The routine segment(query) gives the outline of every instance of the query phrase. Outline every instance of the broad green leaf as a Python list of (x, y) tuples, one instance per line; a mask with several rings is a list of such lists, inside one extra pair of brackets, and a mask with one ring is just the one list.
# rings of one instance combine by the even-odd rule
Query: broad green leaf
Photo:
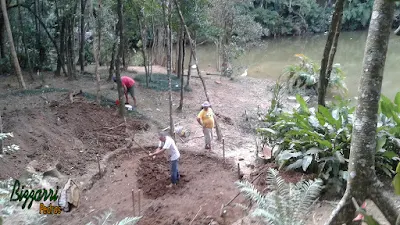
[(317, 142), (325, 147), (330, 148), (332, 148), (332, 143), (331, 145), (330, 141), (324, 140), (316, 140)]
[(377, 153), (385, 144), (387, 139), (385, 136), (381, 136), (383, 137), (379, 137), (377, 141), (376, 148)]
[(393, 182), (393, 184), (395, 191), (396, 195), (400, 195), (400, 174), (398, 173), (397, 173), (394, 178), (392, 184)]
[(399, 162), (396, 168), (396, 173), (400, 173), (400, 162)]
[(297, 158), (297, 157), (302, 155), (302, 152), (292, 152), (287, 150), (280, 153), (278, 157), (279, 157), (279, 160), (287, 160), (291, 158)]
[(348, 171), (346, 171), (341, 170), (339, 171), (339, 175), (340, 175), (342, 179), (347, 180), (348, 178)]
[(400, 92), (398, 92), (395, 97), (394, 103), (397, 105), (397, 113), (400, 113)]
[(345, 159), (340, 151), (336, 151), (334, 154), (337, 159), (338, 159), (340, 163), (345, 163), (346, 161), (346, 159)]
[(387, 158), (391, 159), (395, 157), (399, 157), (398, 156), (395, 152), (391, 151), (386, 151), (383, 153), (383, 157), (384, 156)]
[(324, 126), (326, 122), (324, 117), (321, 113), (317, 112), (316, 115), (317, 118), (321, 126)]
[(382, 165), (381, 164), (380, 168), (388, 177), (392, 177), (392, 175), (393, 173), (387, 168)]
[(369, 225), (380, 225), (372, 216), (365, 214), (364, 217), (364, 221)]
[(386, 96), (382, 95), (381, 98), (381, 103), (380, 101), (381, 105), (382, 113), (383, 114), (388, 117), (393, 117), (393, 104)]
[(272, 129), (268, 128), (259, 128), (260, 131), (264, 131), (269, 132), (273, 134), (276, 134), (276, 131)]
[(396, 114), (398, 113), (393, 112), (392, 115), (394, 121), (396, 121), (396, 123), (400, 125), (400, 119), (398, 115)]
[(303, 98), (298, 94), (296, 94), (296, 99), (298, 103), (299, 103), (301, 108), (304, 112), (309, 113), (309, 110), (307, 104)]
[(323, 151), (321, 149), (316, 147), (314, 147), (310, 148), (309, 150), (307, 150), (305, 154), (308, 155), (318, 154), (318, 153)]
[(303, 159), (299, 159), (297, 160), (293, 163), (287, 166), (286, 170), (292, 170), (302, 167), (303, 161)]
[(338, 124), (338, 121), (333, 118), (332, 115), (326, 107), (319, 105), (318, 108), (318, 112), (319, 112), (325, 117), (325, 121), (329, 123), (332, 126), (336, 127), (336, 129), (339, 129), (340, 128), (340, 124)]
[(303, 171), (306, 171), (311, 163), (312, 163), (313, 157), (310, 155), (306, 155), (308, 156), (303, 157), (302, 164)]

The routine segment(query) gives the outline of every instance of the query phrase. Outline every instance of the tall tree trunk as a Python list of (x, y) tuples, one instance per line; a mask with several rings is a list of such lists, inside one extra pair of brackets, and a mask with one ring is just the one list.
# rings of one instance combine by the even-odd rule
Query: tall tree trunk
[[(186, 50), (185, 52), (186, 42), (186, 35), (184, 30), (184, 26), (182, 25), (180, 26), (182, 26), (181, 30), (182, 34), (181, 47), (181, 53), (182, 57), (181, 55), (180, 68), (181, 74), (179, 75), (183, 76), (184, 74), (184, 68), (185, 56)], [(182, 77), (182, 81), (181, 85), (183, 85), (183, 79)]]
[(163, 4), (164, 24), (166, 33), (167, 41), (167, 69), (169, 88), (169, 107), (170, 113), (169, 111), (170, 121), (170, 134), (173, 139), (174, 137), (174, 125), (172, 113), (173, 113), (172, 108), (172, 88), (171, 77), (172, 61), (171, 57), (172, 53), (172, 45), (171, 41), (172, 37), (170, 26), (171, 10), (171, 5), (170, 0), (163, 0)]
[(67, 35), (67, 44), (66, 48), (67, 56), (67, 65), (68, 69), (69, 79), (72, 80), (76, 78), (74, 60), (73, 41), (74, 36), (73, 27), (73, 23), (72, 18), (69, 17), (67, 20), (67, 26), (66, 26), (68, 34)]
[[(61, 21), (60, 40), (60, 50), (58, 56), (57, 69), (55, 74), (56, 76), (60, 76), (60, 70), (65, 67), (65, 39), (66, 21), (65, 17), (62, 17)], [(67, 76), (68, 76), (67, 74), (64, 68), (64, 75)]]
[(115, 65), (115, 56), (118, 51), (117, 47), (119, 48), (119, 46), (117, 46), (118, 40), (119, 33), (118, 32), (119, 27), (119, 23), (118, 21), (115, 29), (116, 41), (115, 39), (112, 47), (112, 51), (110, 64), (109, 71), (109, 76), (107, 80), (107, 81), (111, 81), (112, 77), (114, 73)]
[(147, 43), (146, 30), (146, 25), (144, 20), (143, 24), (140, 18), (144, 18), (144, 15), (139, 15), (140, 9), (139, 12), (137, 14), (137, 20), (139, 25), (140, 35), (141, 33), (142, 49), (141, 47), (143, 59), (145, 69), (146, 83), (146, 87), (149, 87), (149, 80), (148, 61), (146, 50)]
[[(0, 134), (4, 133), (3, 132), (3, 128), (2, 115), (2, 111), (0, 111)], [(3, 139), (0, 139), (0, 155), (3, 154), (3, 146), (4, 148), (3, 143)]]
[(334, 38), (333, 43), (329, 57), (328, 63), (327, 66), (327, 72), (325, 82), (326, 82), (325, 85), (326, 89), (328, 87), (332, 70), (332, 68), (336, 52), (339, 40), (339, 38), (341, 30), (341, 24), (343, 12), (339, 16), (338, 24), (337, 24)]
[[(99, 19), (95, 22), (97, 22), (97, 26), (96, 26), (98, 30), (97, 32), (98, 36), (98, 48), (99, 66), (102, 66), (101, 47), (101, 37), (102, 29), (102, 25)], [(102, 9), (102, 7), (101, 0), (99, 0), (98, 5), (98, 12), (99, 18), (103, 18)]]
[[(91, 0), (89, 0), (89, 9), (92, 25), (93, 23), (93, 35), (92, 33), (93, 39), (93, 54), (95, 62), (95, 67), (96, 85), (97, 89), (96, 96), (96, 100), (99, 105), (100, 105), (101, 101), (100, 97), (100, 75), (98, 71), (99, 65), (99, 51), (98, 53), (99, 44), (96, 39), (96, 37), (98, 30), (99, 23), (97, 23), (95, 16), (94, 18), (93, 9), (93, 1)], [(102, 17), (97, 17), (100, 18)]]
[(119, 40), (118, 51), (116, 60), (115, 65), (116, 63), (116, 75), (117, 85), (119, 100), (119, 115), (123, 117), (125, 117), (125, 104), (124, 91), (122, 85), (120, 73), (121, 68), (120, 67), (121, 62), (120, 64), (121, 57), (123, 50), (123, 41), (122, 43), (123, 37), (123, 32), (122, 26), (123, 26), (122, 22), (123, 18), (122, 13), (123, 9), (122, 0), (118, 0), (118, 8), (117, 6), (118, 12), (118, 17), (119, 21), (118, 24)]
[[(324, 106), (325, 106), (325, 98), (327, 89), (327, 85), (329, 82), (329, 77), (327, 76), (328, 66), (329, 57), (332, 50), (332, 46), (334, 42), (335, 34), (337, 29), (341, 24), (341, 20), (343, 12), (344, 0), (338, 0), (335, 4), (335, 10), (332, 19), (330, 28), (325, 47), (323, 54), (323, 57), (321, 61), (321, 66), (318, 87), (318, 104)], [(331, 58), (333, 64), (333, 57), (332, 59)], [(333, 56), (334, 58), (334, 54), (333, 52)]]
[(182, 64), (182, 46), (183, 32), (182, 33), (183, 28), (177, 30), (179, 30), (179, 38), (177, 42), (177, 49), (178, 53), (177, 58), (177, 66), (176, 64), (177, 76), (179, 77), (181, 76), (183, 72), (181, 71), (182, 67), (181, 62)]
[(377, 132), (377, 118), (384, 70), (395, 5), (394, 1), (376, 0), (374, 3), (364, 55), (363, 66), (363, 73), (360, 81), (357, 106), (355, 114), (355, 119), (352, 134), (352, 138), (350, 150), (347, 186), (346, 192), (326, 224), (351, 224), (352, 220), (355, 216), (355, 209), (352, 203), (352, 198), (356, 199), (359, 205), (367, 199), (371, 199), (385, 216), (390, 224), (395, 224), (397, 218), (399, 213), (392, 201), (382, 194), (375, 171), (376, 134)]
[[(186, 33), (190, 41), (191, 51), (193, 52), (193, 56), (195, 60), (196, 67), (198, 75), (203, 85), (204, 90), (207, 101), (208, 101), (211, 103), (204, 80), (202, 77), (198, 64), (197, 56), (196, 55), (196, 51), (193, 39), (191, 38), (189, 30), (185, 22), (181, 11), (179, 6), (177, 2), (177, 0), (174, 0), (176, 6), (179, 14), (180, 19), (183, 24), (185, 28)], [(218, 122), (215, 116), (214, 118), (215, 122), (215, 126), (217, 134), (218, 141), (222, 140), (222, 133), (219, 127), (219, 126)]]
[(17, 0), (18, 10), (18, 15), (20, 26), (21, 31), (22, 35), (22, 42), (25, 56), (27, 57), (27, 64), (30, 77), (33, 82), (34, 79), (33, 72), (30, 58), (30, 54), (28, 53), (25, 38), (25, 33), (23, 24), (22, 20), (21, 7), (19, 1), (20, 0)]
[(4, 21), (3, 16), (1, 16), (0, 21), (0, 56), (2, 59), (6, 58), (5, 50), (4, 33), (5, 33), (4, 30)]
[(185, 44), (185, 36), (183, 24), (181, 22), (181, 30), (180, 28), (181, 35), (182, 39), (181, 37), (179, 44), (180, 52), (179, 68), (180, 80), (180, 102), (178, 107), (177, 110), (181, 112), (183, 109), (184, 91), (184, 62)]
[[(38, 20), (39, 20), (36, 16), (35, 18), (36, 40), (36, 46), (37, 52), (41, 53), (41, 41), (40, 28)], [(38, 15), (39, 11), (39, 5), (38, 0), (34, 0), (34, 14), (37, 15)], [(37, 66), (41, 72), (42, 69), (42, 65), (40, 59)]]
[[(154, 17), (152, 13), (152, 38), (151, 49), (149, 57), (150, 58), (148, 62), (149, 70), (150, 79), (149, 82), (151, 82), (152, 71), (152, 67), (154, 62), (153, 63), (154, 58), (153, 57), (154, 53), (154, 49), (156, 40), (156, 36), (154, 24)], [(153, 0), (152, 3), (153, 5)]]
[(79, 57), (80, 69), (81, 73), (84, 72), (84, 59), (85, 61), (84, 54), (85, 36), (85, 23), (84, 19), (85, 13), (86, 0), (81, 0), (81, 6), (80, 25), (80, 40)]
[(18, 78), (20, 86), (25, 90), (26, 89), (26, 85), (24, 81), (21, 69), (19, 63), (17, 55), (14, 44), (13, 37), (10, 24), (9, 22), (7, 8), (5, 0), (1, 0), (1, 2), (2, 12), (7, 33), (10, 46), (10, 49), (14, 66), (16, 74)]
[[(124, 35), (121, 35), (120, 44), (122, 44), (122, 50), (121, 54), (122, 58), (122, 64), (125, 71), (127, 69), (126, 60), (126, 50), (125, 45), (126, 47), (125, 39)], [(119, 32), (123, 34), (124, 24), (124, 18), (122, 18), (121, 23), (120, 29), (122, 30)], [(122, 13), (121, 14), (122, 16)]]
[(185, 89), (190, 89), (190, 85), (191, 69), (193, 57), (193, 51), (191, 48), (190, 55), (188, 65), (187, 83), (186, 84)]

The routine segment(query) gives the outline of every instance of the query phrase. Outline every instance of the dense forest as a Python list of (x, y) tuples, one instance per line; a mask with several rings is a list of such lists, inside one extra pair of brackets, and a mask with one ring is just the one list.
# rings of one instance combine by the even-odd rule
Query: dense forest
[[(39, 70), (55, 71), (55, 75), (59, 77), (62, 73), (72, 78), (77, 78), (77, 74), (74, 64), (83, 72), (86, 65), (94, 62), (92, 42), (96, 39), (98, 43), (99, 65), (114, 65), (117, 42), (121, 39), (123, 47), (122, 60), (122, 65), (125, 66), (132, 61), (136, 53), (148, 52), (146, 61), (165, 66), (166, 62), (163, 48), (166, 44), (164, 38), (164, 22), (162, 2), (155, 0), (146, 1), (142, 0), (128, 1), (121, 1), (122, 13), (122, 37), (118, 35), (118, 23), (117, 2), (108, 0), (69, 0), (65, 1), (49, 0), (5, 0), (6, 7), (17, 56), (22, 70), (35, 73)], [(197, 0), (187, 1), (179, 0), (181, 11), (190, 31), (198, 43), (214, 43), (219, 50), (225, 62), (239, 53), (246, 44), (263, 38), (267, 38), (328, 32), (331, 18), (334, 8), (334, 2), (330, 1), (300, 0), (284, 0), (280, 1), (258, 0), (254, 1), (242, 0), (229, 1), (225, 0)], [(354, 1), (345, 1), (342, 22), (342, 30), (361, 30), (367, 28), (371, 16), (373, 0), (356, 0)], [(6, 26), (2, 15), (0, 25), (1, 32), (0, 39), (0, 68), (3, 73), (9, 73), (13, 70), (9, 51), (10, 42), (6, 34)], [(172, 4), (170, 19), (173, 46), (181, 46), (177, 43), (189, 44), (187, 40), (180, 43), (180, 39), (187, 39), (177, 12)], [(398, 16), (400, 12), (396, 9), (393, 27), (398, 26)], [(141, 49), (143, 42), (147, 48)], [(138, 64), (143, 64), (143, 59)]]

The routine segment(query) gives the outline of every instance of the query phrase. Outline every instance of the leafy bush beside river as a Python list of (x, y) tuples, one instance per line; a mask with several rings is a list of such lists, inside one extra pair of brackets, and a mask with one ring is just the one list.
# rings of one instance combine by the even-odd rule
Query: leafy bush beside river
[[(265, 118), (266, 123), (268, 128), (261, 128), (257, 131), (262, 135), (264, 142), (272, 146), (279, 146), (277, 151), (274, 151), (274, 156), (280, 167), (293, 170), (303, 170), (303, 171), (316, 174), (326, 182), (336, 188), (337, 193), (345, 190), (345, 183), (348, 175), (347, 170), (353, 124), (353, 116), (355, 111), (355, 107), (350, 107), (350, 100), (337, 99), (326, 107), (318, 106), (318, 110), (313, 107), (309, 107), (301, 96), (297, 94), (296, 98), (301, 107), (290, 112), (284, 112), (278, 108), (272, 108)], [(399, 160), (400, 148), (400, 91), (396, 96), (393, 102), (384, 96), (381, 97), (377, 132), (377, 142), (375, 158), (377, 173), (386, 175), (392, 177), (395, 173), (396, 166)]]

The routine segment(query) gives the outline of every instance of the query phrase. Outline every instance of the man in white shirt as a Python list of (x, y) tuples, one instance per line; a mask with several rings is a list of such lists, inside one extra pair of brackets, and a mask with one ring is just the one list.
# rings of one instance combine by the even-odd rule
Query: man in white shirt
[(160, 141), (158, 147), (154, 153), (149, 153), (150, 158), (151, 157), (162, 153), (168, 149), (169, 151), (171, 166), (171, 181), (173, 183), (166, 187), (171, 187), (174, 185), (176, 185), (179, 180), (180, 177), (178, 169), (178, 164), (180, 156), (180, 153), (173, 139), (165, 134), (165, 133), (161, 132), (160, 134), (159, 132), (159, 139)]

